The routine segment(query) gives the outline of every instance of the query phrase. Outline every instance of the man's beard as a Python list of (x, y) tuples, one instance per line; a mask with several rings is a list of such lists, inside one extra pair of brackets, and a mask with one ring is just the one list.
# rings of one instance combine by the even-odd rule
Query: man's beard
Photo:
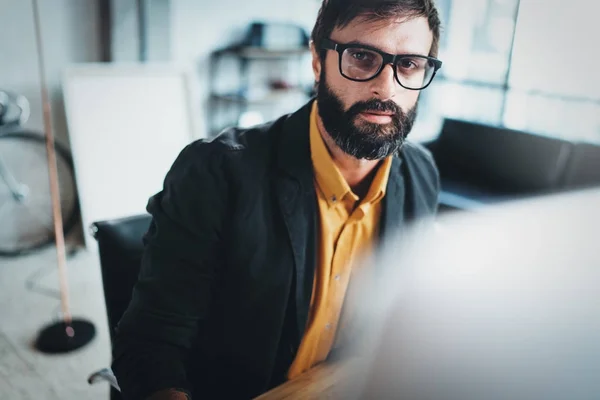
[[(346, 112), (341, 101), (331, 90), (327, 84), (323, 73), (319, 82), (317, 96), (319, 114), (327, 132), (341, 150), (357, 159), (380, 160), (398, 152), (404, 143), (414, 124), (417, 109), (416, 105), (406, 113), (393, 101), (382, 101), (375, 99), (355, 103)], [(391, 122), (387, 124), (372, 123), (364, 120), (358, 122), (358, 114), (369, 111), (391, 112)]]

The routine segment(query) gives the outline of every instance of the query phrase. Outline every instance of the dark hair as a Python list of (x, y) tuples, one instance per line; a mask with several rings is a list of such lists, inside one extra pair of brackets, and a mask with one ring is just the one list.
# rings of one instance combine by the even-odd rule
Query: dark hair
[(439, 46), (441, 23), (437, 9), (433, 0), (323, 0), (311, 37), (316, 48), (323, 58), (324, 52), (320, 52), (322, 40), (328, 38), (335, 28), (344, 28), (359, 16), (364, 18), (368, 21), (376, 21), (399, 17), (408, 18), (424, 17), (428, 19), (429, 26), (433, 34), (433, 41), (429, 56), (437, 57)]

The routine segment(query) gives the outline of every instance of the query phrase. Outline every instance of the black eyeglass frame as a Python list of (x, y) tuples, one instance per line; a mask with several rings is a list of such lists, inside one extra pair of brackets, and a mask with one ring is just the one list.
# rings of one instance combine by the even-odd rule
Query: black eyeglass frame
[[(428, 87), (433, 80), (437, 72), (442, 66), (442, 61), (433, 57), (425, 56), (417, 54), (403, 54), (395, 55), (384, 52), (374, 47), (358, 43), (341, 44), (329, 39), (323, 39), (321, 46), (321, 50), (333, 50), (339, 53), (339, 71), (341, 75), (350, 80), (358, 82), (365, 82), (374, 79), (381, 74), (385, 66), (391, 64), (393, 67), (395, 80), (404, 88), (410, 90), (422, 90)], [(350, 48), (364, 49), (375, 52), (381, 55), (383, 61), (378, 71), (371, 77), (367, 79), (358, 79), (349, 77), (343, 73), (342, 66), (343, 53)], [(417, 89), (411, 88), (403, 85), (398, 76), (397, 69), (397, 63), (403, 59), (408, 58), (414, 58), (416, 57), (425, 59), (433, 63), (434, 67), (433, 73), (428, 83), (421, 88)]]

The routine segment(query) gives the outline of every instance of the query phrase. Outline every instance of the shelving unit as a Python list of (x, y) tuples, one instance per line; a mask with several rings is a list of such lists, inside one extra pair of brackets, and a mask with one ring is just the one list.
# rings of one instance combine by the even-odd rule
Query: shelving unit
[[(304, 66), (303, 62), (309, 54), (308, 48), (277, 49), (267, 49), (259, 47), (243, 46), (235, 46), (212, 52), (210, 59), (210, 91), (208, 121), (211, 136), (215, 136), (224, 129), (231, 126), (243, 126), (249, 124), (243, 120), (248, 120), (248, 113), (252, 113), (250, 120), (256, 120), (257, 123), (270, 120), (278, 113), (290, 112), (308, 100), (312, 94), (312, 82), (303, 82), (301, 78)], [(263, 82), (259, 83), (253, 81), (252, 65), (261, 67)], [(217, 86), (224, 80), (230, 84), (228, 88), (224, 89)], [(282, 72), (289, 69), (290, 64), (295, 64), (295, 74), (290, 71)], [(227, 60), (231, 62), (230, 69), (225, 68)], [(231, 87), (232, 80), (238, 83)]]

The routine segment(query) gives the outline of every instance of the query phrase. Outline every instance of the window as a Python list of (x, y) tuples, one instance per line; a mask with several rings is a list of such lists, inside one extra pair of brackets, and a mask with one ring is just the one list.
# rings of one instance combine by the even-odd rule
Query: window
[(438, 134), (444, 117), (469, 120), (573, 140), (600, 141), (600, 79), (596, 77), (595, 46), (594, 20), (596, 16), (585, 4), (586, 0), (548, 0), (544, 2), (509, 0), (478, 0), (464, 1), (438, 0), (443, 26), (439, 58), (445, 63), (435, 83), (421, 94), (418, 135), (424, 140), (431, 139)]

